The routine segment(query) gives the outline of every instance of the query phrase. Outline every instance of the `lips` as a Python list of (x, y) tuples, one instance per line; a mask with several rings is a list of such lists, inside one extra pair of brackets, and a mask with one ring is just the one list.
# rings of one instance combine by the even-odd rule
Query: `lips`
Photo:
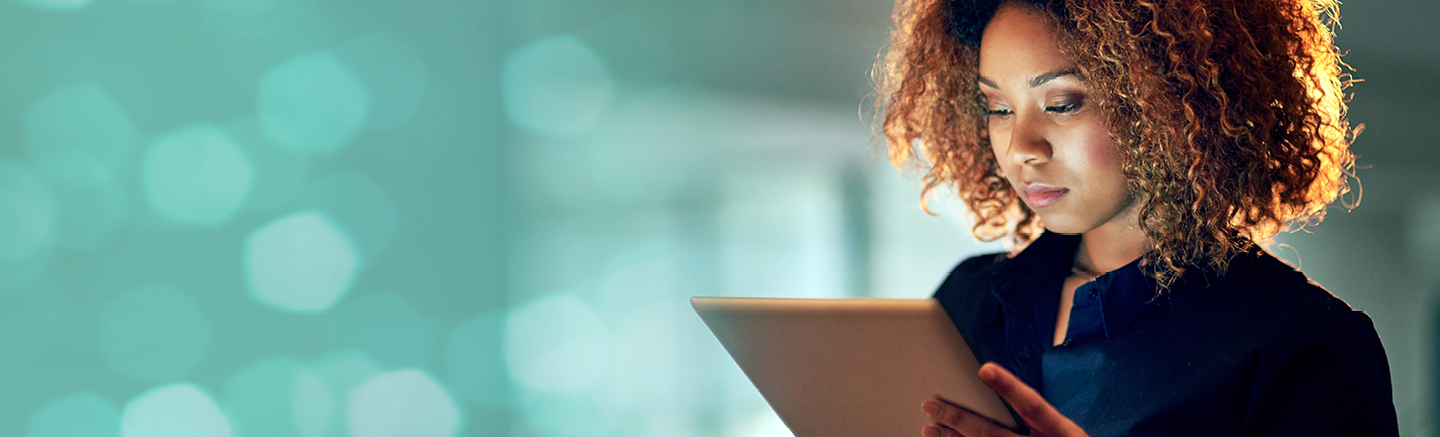
[(1058, 202), (1061, 197), (1068, 193), (1069, 189), (1039, 184), (1028, 184), (1024, 186), (1023, 191), (1027, 204), (1032, 208), (1042, 208)]

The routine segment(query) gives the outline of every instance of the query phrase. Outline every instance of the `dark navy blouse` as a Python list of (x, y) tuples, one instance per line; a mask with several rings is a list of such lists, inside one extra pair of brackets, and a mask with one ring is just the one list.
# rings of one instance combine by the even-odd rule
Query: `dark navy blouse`
[(1397, 436), (1389, 370), (1382, 344), (1368, 316), (1355, 310), (1283, 262), (1257, 248), (1236, 257), (1221, 277), (1188, 276), (1176, 282), (1168, 293), (1157, 298), (1156, 283), (1133, 263), (1095, 279), (1077, 289), (1064, 345), (1052, 346), (1062, 282), (1070, 274), (1080, 237), (1046, 233), (1013, 258), (1005, 254), (979, 256), (960, 263), (935, 294), (981, 362), (994, 361), (1015, 373), (1092, 436), (1190, 435), (1223, 436)]

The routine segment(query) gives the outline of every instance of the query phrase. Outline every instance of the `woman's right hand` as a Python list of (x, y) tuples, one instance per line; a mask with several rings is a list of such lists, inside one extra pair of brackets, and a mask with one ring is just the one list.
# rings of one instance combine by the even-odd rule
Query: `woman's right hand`
[[(1030, 429), (1030, 436), (1065, 437), (1089, 437), (1075, 422), (1061, 414), (1035, 390), (998, 364), (991, 362), (981, 367), (978, 373), (982, 380), (1000, 395), (1016, 412)], [(1021, 436), (984, 417), (939, 399), (933, 399), (922, 402), (922, 409), (936, 421), (921, 430), (924, 437), (1004, 437)]]

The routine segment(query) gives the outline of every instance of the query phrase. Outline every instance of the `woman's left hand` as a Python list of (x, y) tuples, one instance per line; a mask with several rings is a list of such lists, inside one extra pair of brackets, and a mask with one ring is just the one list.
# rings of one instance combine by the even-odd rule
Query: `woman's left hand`
[[(1088, 435), (1076, 423), (1061, 414), (1036, 391), (996, 363), (986, 363), (978, 372), (981, 379), (1001, 396), (1015, 411), (1030, 429), (1030, 436), (1076, 437)], [(922, 409), (937, 422), (922, 429), (924, 437), (965, 437), (1020, 436), (982, 416), (938, 399), (922, 402)]]

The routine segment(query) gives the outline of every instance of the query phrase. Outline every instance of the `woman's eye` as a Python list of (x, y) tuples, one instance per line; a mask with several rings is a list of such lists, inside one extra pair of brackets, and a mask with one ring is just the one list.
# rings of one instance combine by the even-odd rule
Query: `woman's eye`
[(1008, 109), (986, 109), (983, 114), (988, 117), (991, 116), (1003, 116), (1010, 115), (1012, 112)]
[(1048, 106), (1044, 109), (1048, 112), (1062, 114), (1070, 114), (1078, 111), (1081, 107), (1081, 103), (1066, 103), (1056, 105)]

